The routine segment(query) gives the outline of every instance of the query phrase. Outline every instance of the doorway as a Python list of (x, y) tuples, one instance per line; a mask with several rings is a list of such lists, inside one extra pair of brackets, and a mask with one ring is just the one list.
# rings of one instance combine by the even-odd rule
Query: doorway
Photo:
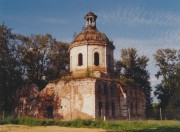
[(49, 106), (46, 108), (47, 114), (47, 118), (53, 118), (53, 106)]

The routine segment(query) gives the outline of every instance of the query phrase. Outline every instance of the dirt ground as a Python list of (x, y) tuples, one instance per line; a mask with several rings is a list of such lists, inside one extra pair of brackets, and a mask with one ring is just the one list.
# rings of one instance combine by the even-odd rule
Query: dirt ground
[(45, 126), (32, 127), (20, 125), (0, 125), (0, 132), (106, 132), (105, 130), (101, 129), (84, 128), (69, 128), (65, 127), (53, 126), (49, 126), (43, 127)]

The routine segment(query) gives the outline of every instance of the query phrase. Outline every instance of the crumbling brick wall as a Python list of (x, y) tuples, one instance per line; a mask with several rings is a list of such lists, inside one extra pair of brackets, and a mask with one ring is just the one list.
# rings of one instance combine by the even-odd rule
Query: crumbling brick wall
[(82, 79), (76, 79), (68, 81), (62, 80), (57, 81), (59, 82), (54, 82), (50, 83), (41, 91), (39, 91), (37, 86), (33, 84), (31, 85), (24, 85), (21, 89), (17, 91), (17, 106), (15, 109), (15, 113), (19, 116), (29, 116), (39, 118), (52, 118), (66, 120), (74, 119), (79, 118), (89, 119), (94, 118), (119, 119), (126, 119), (130, 116), (135, 119), (144, 118), (145, 100), (143, 91), (139, 90), (137, 87), (128, 85), (123, 85), (114, 81), (115, 80), (107, 79), (86, 78)]
[(52, 87), (48, 87), (44, 89), (41, 91), (39, 91), (39, 88), (34, 84), (31, 85), (27, 85), (21, 86), (23, 87), (18, 90), (17, 89), (16, 97), (16, 101), (17, 105), (15, 109), (15, 114), (18, 116), (29, 116), (37, 118), (42, 118), (47, 117), (48, 119), (47, 109), (46, 111), (47, 106), (53, 105), (54, 101), (54, 91)]

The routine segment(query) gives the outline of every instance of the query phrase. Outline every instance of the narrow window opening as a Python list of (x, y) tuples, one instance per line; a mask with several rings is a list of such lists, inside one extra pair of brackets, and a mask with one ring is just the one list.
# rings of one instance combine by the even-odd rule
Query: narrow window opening
[(98, 94), (101, 94), (101, 85), (99, 83), (98, 88)]
[(108, 95), (108, 90), (107, 85), (104, 85), (104, 95)]
[(133, 94), (131, 90), (130, 92), (130, 96), (134, 95)]
[(129, 113), (133, 114), (133, 108), (134, 110), (133, 105), (133, 103), (131, 103), (130, 106), (130, 110), (131, 112)]
[(113, 87), (109, 88), (111, 89), (111, 94), (113, 97), (114, 93), (114, 88)]
[(78, 66), (82, 66), (83, 64), (83, 56), (81, 52), (79, 55), (78, 53)]
[(113, 101), (112, 106), (112, 117), (116, 116), (115, 115), (115, 103)]
[(92, 16), (90, 19), (90, 23), (92, 23)]
[(110, 67), (111, 65), (111, 55), (109, 53), (108, 57), (109, 61), (108, 59), (109, 65)]
[(106, 116), (110, 115), (109, 114), (109, 105), (107, 101), (106, 103)]
[(102, 102), (99, 102), (99, 103), (98, 116), (101, 117), (102, 117)]
[(99, 54), (100, 53), (96, 52), (94, 54), (94, 65), (98, 66), (99, 64)]

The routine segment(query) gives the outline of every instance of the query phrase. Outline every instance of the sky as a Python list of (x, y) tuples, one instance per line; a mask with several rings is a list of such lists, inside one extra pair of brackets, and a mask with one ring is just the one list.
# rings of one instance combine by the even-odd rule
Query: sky
[[(113, 41), (116, 48), (114, 54), (115, 59), (120, 59), (120, 53), (121, 49), (126, 48), (136, 48), (138, 54), (147, 56), (150, 60), (149, 62), (148, 69), (150, 73), (150, 79), (152, 87), (158, 84), (160, 81), (155, 78), (155, 75), (158, 70), (158, 67), (155, 67), (155, 61), (153, 57), (157, 49), (164, 48), (169, 48), (180, 49), (180, 0), (0, 0), (0, 24), (4, 23), (8, 27), (13, 29), (13, 32), (25, 35), (38, 34), (43, 34), (50, 33), (55, 38), (62, 41), (67, 42), (72, 42), (74, 33), (79, 33), (85, 25), (84, 17), (88, 11), (92, 11), (98, 16), (97, 21), (97, 26), (98, 30), (106, 34), (109, 39)], [(155, 98), (155, 102), (157, 101)]]

